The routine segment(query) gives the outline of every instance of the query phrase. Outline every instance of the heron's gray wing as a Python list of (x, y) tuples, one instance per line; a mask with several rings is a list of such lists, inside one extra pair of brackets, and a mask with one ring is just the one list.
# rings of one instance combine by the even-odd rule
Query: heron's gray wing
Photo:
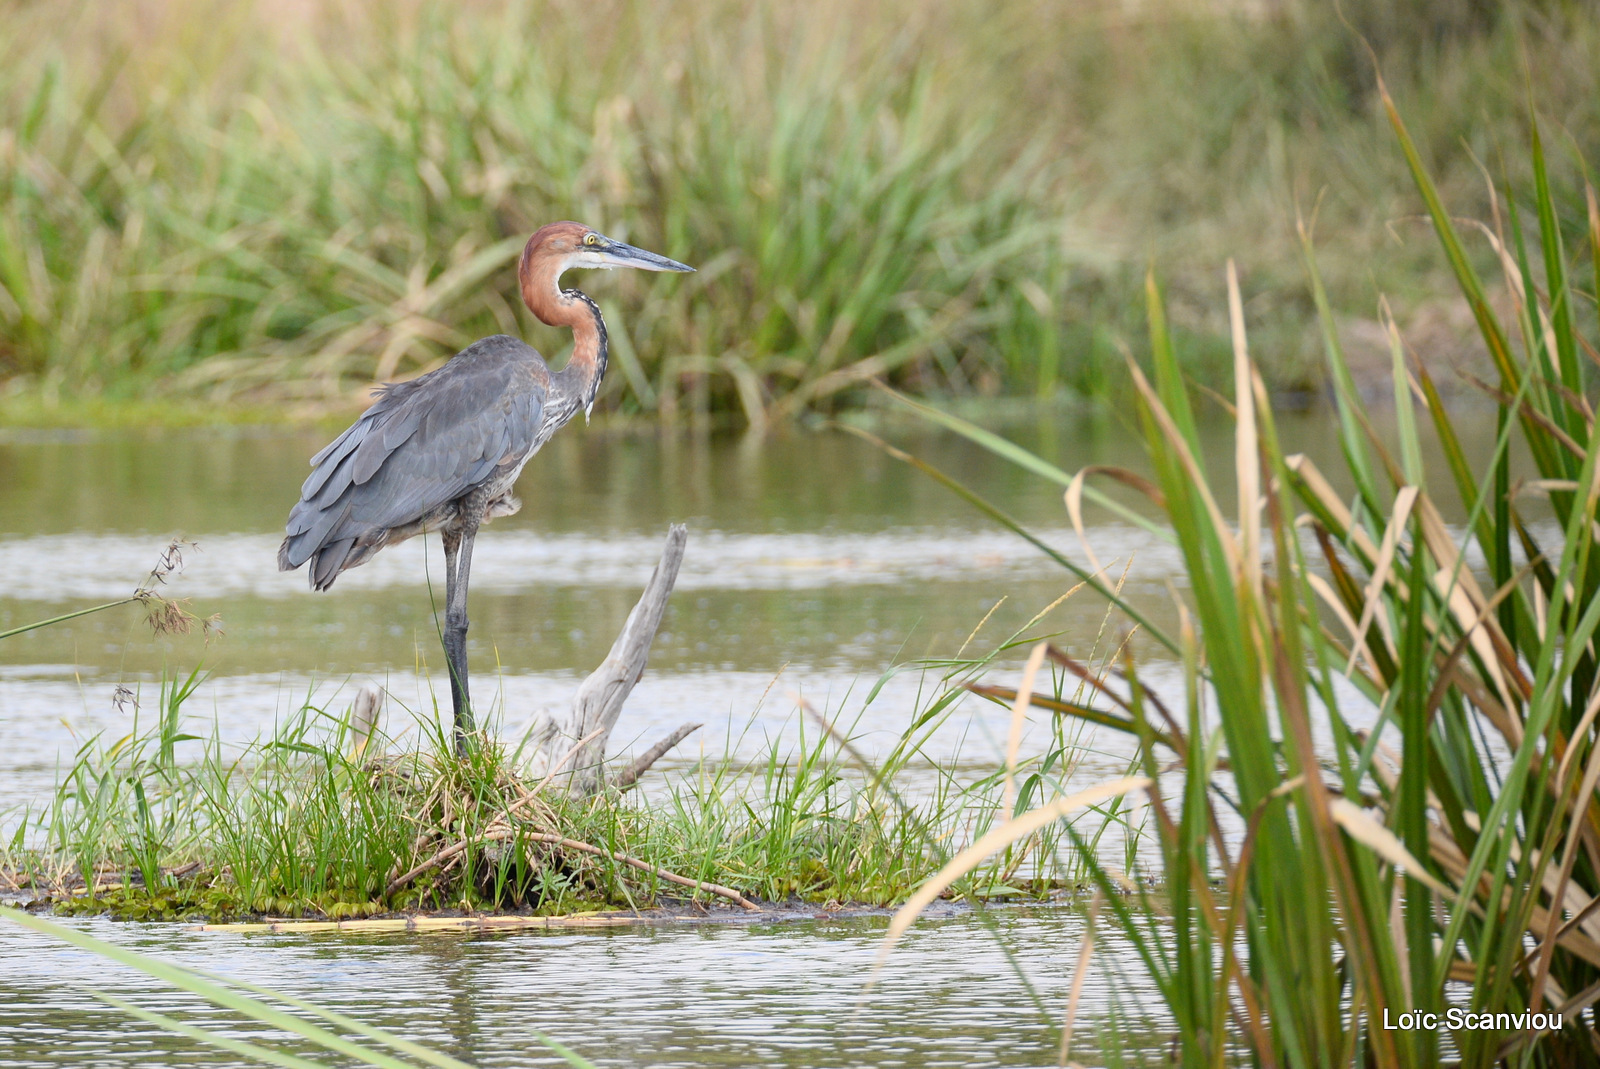
[(543, 417), (546, 387), (528, 366), (526, 346), (477, 344), (434, 373), (393, 387), (351, 427), (312, 460), (316, 466), (302, 488), (302, 498), (291, 513), (279, 559), (281, 568), (296, 568), (322, 547), (338, 542), (369, 543), (388, 529), (414, 524), (488, 479), (506, 458), (522, 459), (531, 449)]
[(490, 479), (502, 461), (520, 462), (532, 445), (543, 410), (543, 389), (515, 389), (515, 382), (507, 382), (481, 404), (474, 398), (449, 395), (415, 418), (415, 427), (405, 427), (401, 417), (412, 417), (411, 411), (397, 414), (398, 429), (372, 435), (350, 454), (353, 521), (382, 529), (412, 523)]

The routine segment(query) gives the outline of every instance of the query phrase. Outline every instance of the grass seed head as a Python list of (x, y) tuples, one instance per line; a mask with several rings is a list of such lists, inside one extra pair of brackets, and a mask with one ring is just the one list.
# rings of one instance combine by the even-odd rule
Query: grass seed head
[(164, 585), (168, 577), (180, 573), (185, 565), (184, 555), (187, 550), (199, 551), (198, 543), (174, 538), (158, 556), (157, 562), (139, 588), (138, 593), (148, 592), (159, 585)]
[(176, 600), (166, 598), (153, 594), (147, 594), (142, 600), (148, 608), (147, 621), (154, 635), (159, 636), (174, 634), (186, 635), (191, 633), (196, 618), (183, 607), (189, 599)]

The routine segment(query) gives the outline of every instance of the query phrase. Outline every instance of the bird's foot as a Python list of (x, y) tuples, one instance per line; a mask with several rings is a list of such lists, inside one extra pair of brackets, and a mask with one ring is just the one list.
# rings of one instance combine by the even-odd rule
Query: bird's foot
[(487, 523), (494, 519), (516, 514), (522, 507), (522, 501), (508, 492), (488, 503), (485, 508), (483, 522)]

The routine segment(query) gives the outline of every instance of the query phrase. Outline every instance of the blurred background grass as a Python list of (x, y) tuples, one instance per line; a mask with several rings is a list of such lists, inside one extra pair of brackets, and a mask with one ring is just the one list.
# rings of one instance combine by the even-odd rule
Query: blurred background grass
[(1224, 380), (1228, 369), (1220, 263), (1240, 260), (1254, 348), (1276, 390), (1315, 390), (1321, 347), (1293, 228), (1297, 212), (1315, 216), (1320, 262), (1355, 365), (1389, 366), (1375, 303), (1386, 292), (1411, 339), (1434, 360), (1472, 359), (1471, 326), (1378, 111), (1367, 38), (1449, 202), (1489, 212), (1482, 166), (1518, 182), (1527, 102), (1536, 101), (1553, 141), (1554, 179), (1582, 248), (1581, 162), (1600, 142), (1600, 9), (1569, 0), (1348, 0), (1341, 19), (1331, 2), (817, 0), (389, 2), (250, 4), (217, 0), (0, 0), (0, 402), (6, 411), (149, 412), (171, 404), (299, 414), (351, 406), (371, 381), (418, 374), (487, 332), (519, 333), (557, 359), (567, 338), (535, 322), (515, 298), (514, 255), (536, 225), (568, 217), (699, 266), (696, 276), (571, 276), (606, 307), (616, 351), (602, 406), (701, 422), (759, 423), (864, 403), (873, 375), (927, 395), (1051, 396), (1122, 389), (1121, 352), (1143, 347), (1142, 273), (1158, 262), (1191, 375)]

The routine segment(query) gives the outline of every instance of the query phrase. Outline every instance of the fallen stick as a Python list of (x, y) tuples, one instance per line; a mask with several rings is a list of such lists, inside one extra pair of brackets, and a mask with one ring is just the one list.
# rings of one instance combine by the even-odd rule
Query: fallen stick
[[(686, 877), (621, 852), (609, 852), (593, 845), (550, 833), (529, 832), (524, 836), (528, 840), (601, 857), (606, 857), (667, 881), (723, 897), (748, 910), (760, 912), (760, 908), (732, 888)], [(472, 841), (463, 840), (443, 849), (387, 885), (385, 895), (391, 895), (421, 874), (458, 856), (467, 850)], [(518, 829), (506, 826), (490, 827), (480, 838), (479, 842), (500, 841), (517, 836)]]
[(459, 917), (416, 916), (401, 918), (372, 918), (331, 921), (283, 920), (199, 925), (197, 930), (207, 932), (267, 932), (283, 934), (333, 932), (430, 932), (460, 930), (485, 930), (531, 928), (612, 927), (659, 923), (659, 919), (623, 913), (591, 912), (560, 916), (482, 915)]
[(618, 790), (627, 790), (658, 760), (677, 745), (690, 734), (702, 726), (698, 723), (686, 723), (649, 749), (617, 777), (615, 785)]
[[(385, 888), (385, 896), (391, 895), (409, 883), (419, 875), (453, 858), (467, 850), (474, 840), (469, 838), (461, 840), (440, 850), (402, 875), (391, 880)], [(514, 834), (514, 829), (503, 827), (492, 827), (477, 839), (481, 842), (499, 841)]]
[(608, 857), (642, 871), (648, 872), (670, 882), (708, 892), (730, 900), (748, 910), (760, 912), (760, 907), (751, 902), (734, 889), (682, 876), (621, 852), (608, 852), (589, 844), (546, 833), (532, 833), (527, 836), (529, 840), (550, 844), (596, 856)]

